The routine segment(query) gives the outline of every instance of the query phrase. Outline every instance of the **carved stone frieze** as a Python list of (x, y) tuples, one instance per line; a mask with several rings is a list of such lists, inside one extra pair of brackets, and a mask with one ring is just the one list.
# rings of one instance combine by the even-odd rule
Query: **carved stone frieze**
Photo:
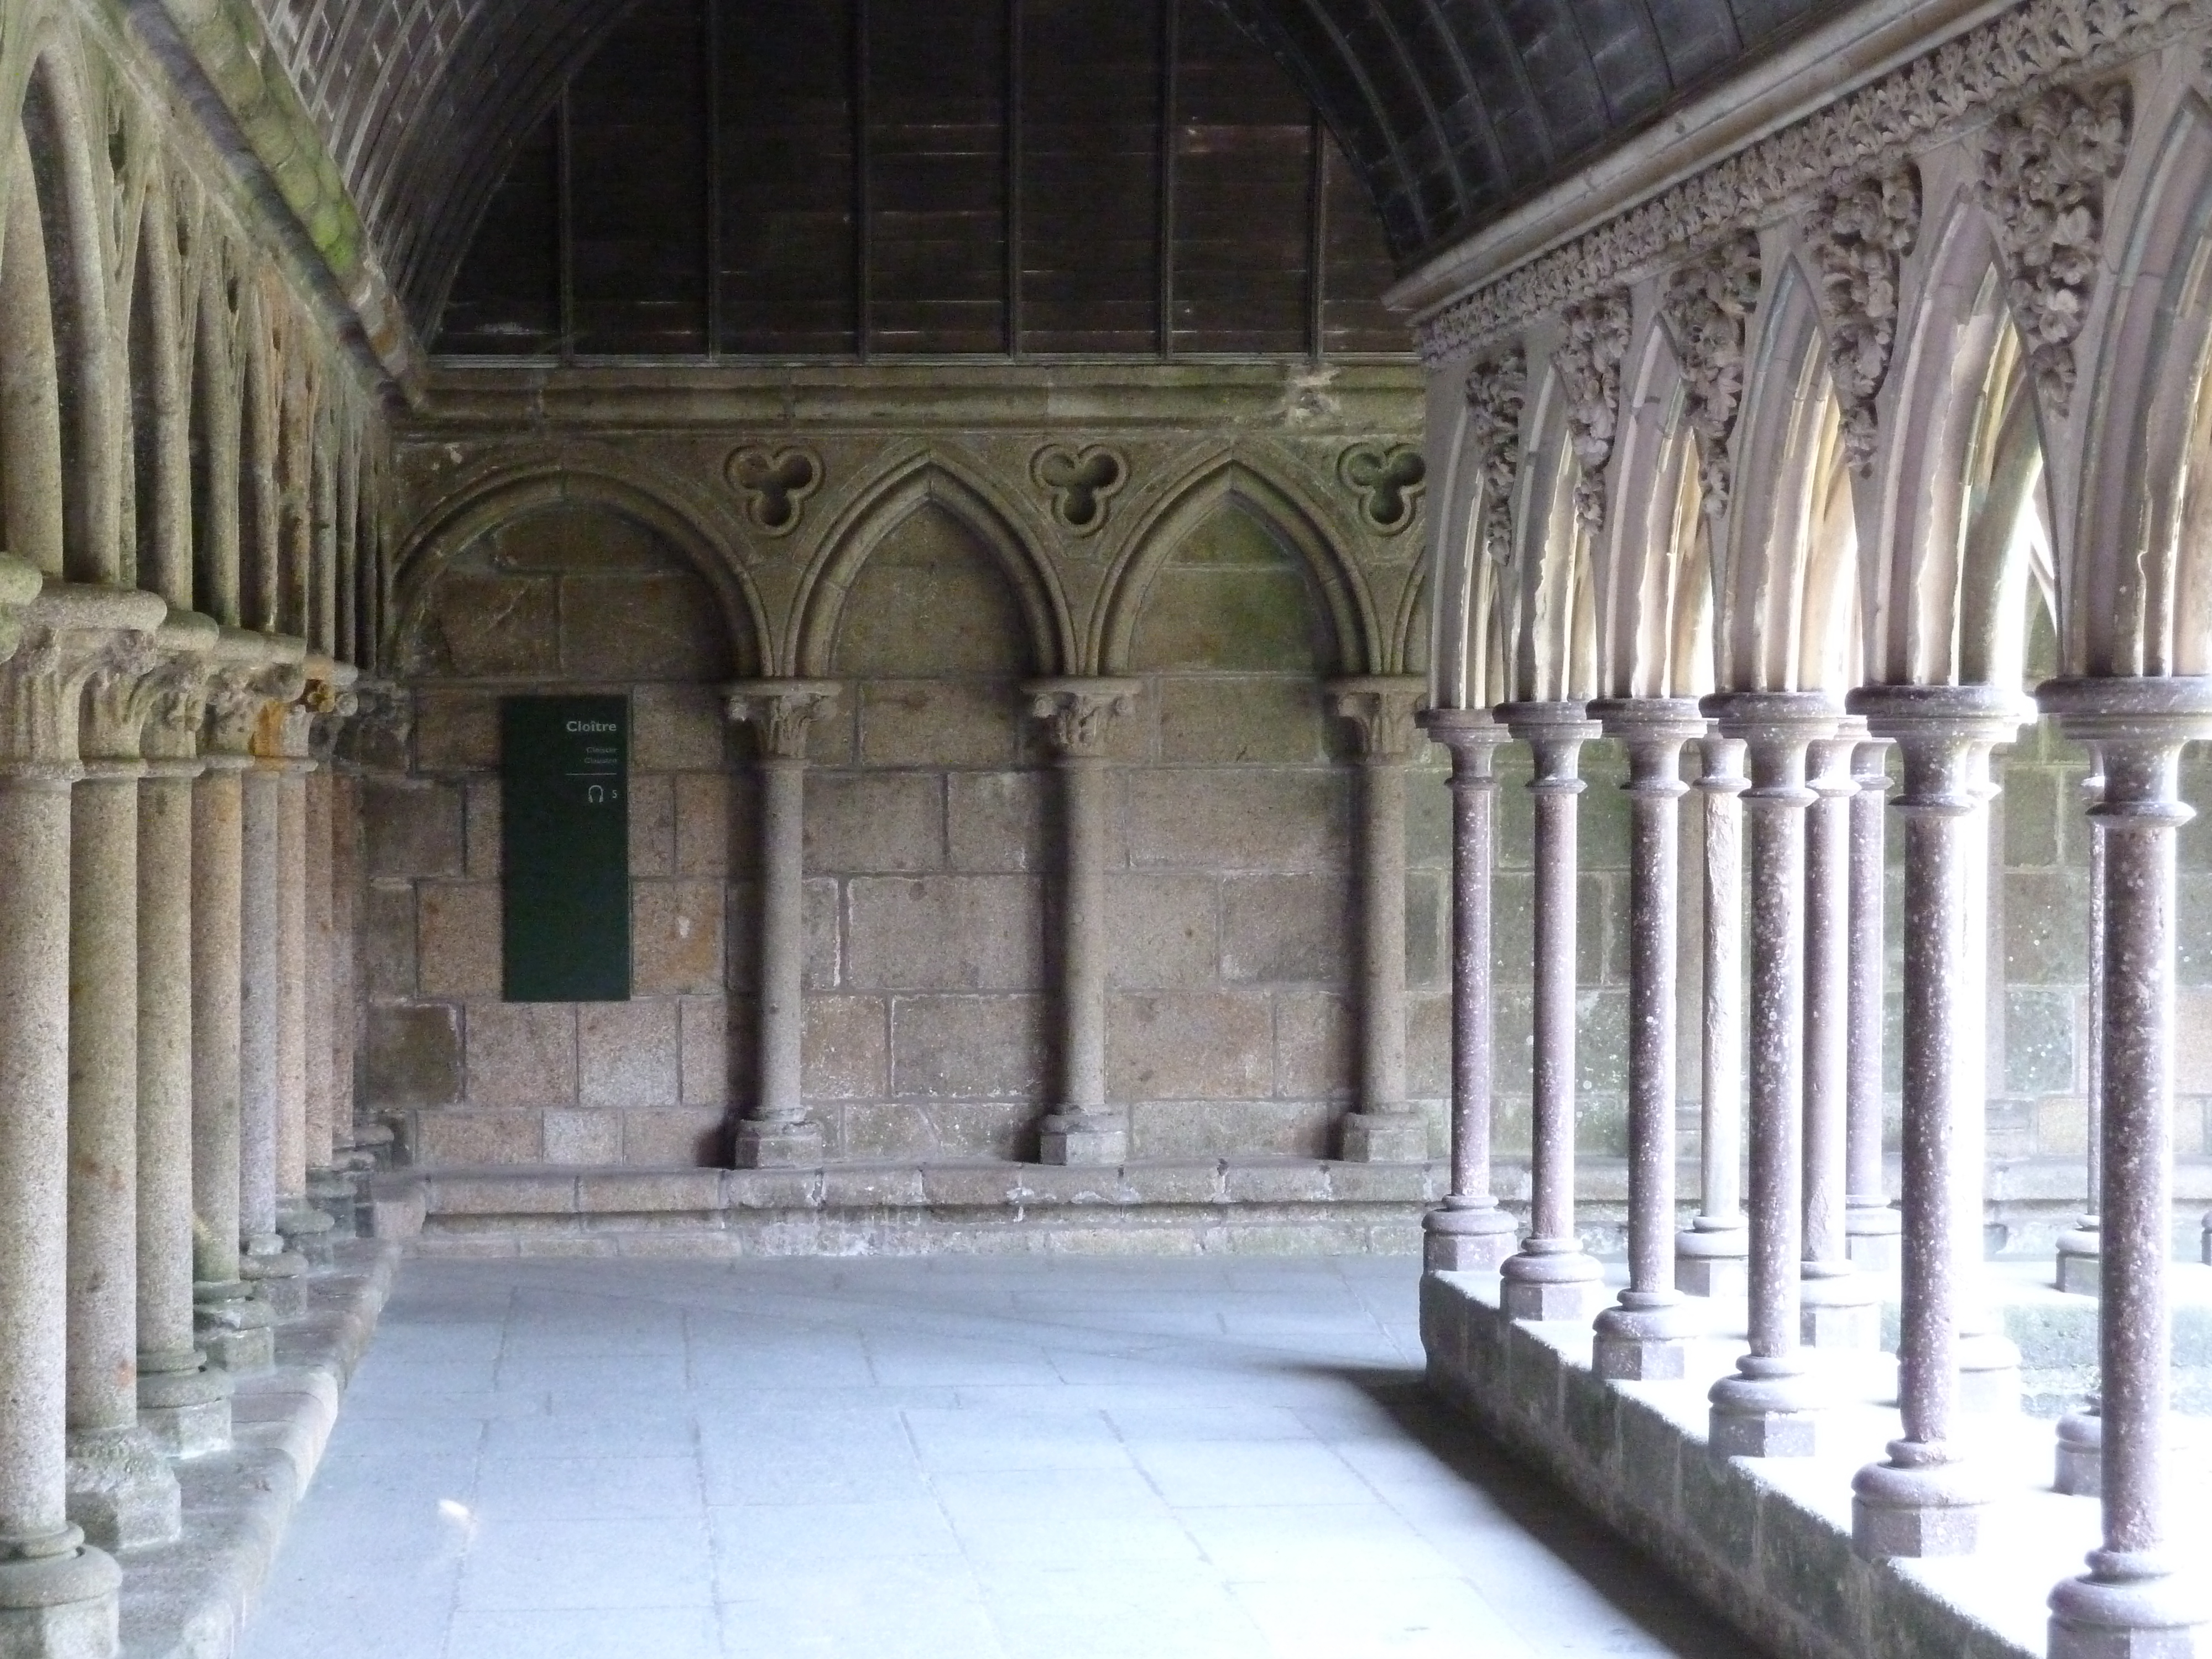
[(1662, 308), (1676, 344), (1685, 385), (1685, 417), (1700, 440), (1700, 481), (1707, 511), (1717, 513), (1726, 507), (1732, 484), (1728, 445), (1744, 392), (1746, 322), (1757, 302), (1760, 279), (1760, 249), (1756, 234), (1746, 231), (1716, 246), (1672, 275)]
[(1111, 499), (1127, 481), (1130, 471), (1125, 457), (1117, 450), (1100, 444), (1075, 447), (1054, 443), (1040, 448), (1030, 459), (1031, 479), (1051, 495), (1055, 520), (1081, 537), (1094, 534), (1105, 525)]
[(1339, 478), (1358, 495), (1361, 517), (1371, 528), (1386, 536), (1400, 534), (1415, 522), (1425, 483), (1427, 464), (1419, 449), (1409, 445), (1358, 443), (1346, 449), (1339, 458)]
[(1614, 290), (1567, 307), (1563, 314), (1566, 337), (1553, 359), (1566, 391), (1570, 440), (1581, 469), (1574, 495), (1577, 518), (1593, 534), (1603, 527), (1605, 510), (1605, 470), (1610, 459), (1618, 427), (1621, 367), (1630, 342), (1632, 319), (1629, 297), (1624, 290)]
[(2082, 327), (2103, 243), (2105, 183), (2118, 173), (2125, 156), (2130, 123), (2128, 88), (2117, 84), (2084, 94), (2060, 87), (1991, 124), (1982, 136), (1983, 191), (2006, 263), (2009, 307), (2027, 351), (2044, 409), (2062, 416), (2069, 408), (2076, 372), (2072, 344)]
[(1467, 384), (1469, 443), (1484, 457), (1482, 544), (1486, 556), (1498, 564), (1510, 563), (1514, 555), (1513, 499), (1521, 454), (1521, 420), (1526, 398), (1527, 369), (1525, 353), (1517, 344), (1470, 374)]
[(1843, 411), (1842, 440), (1848, 462), (1863, 477), (1872, 468), (1876, 435), (1875, 403), (1890, 365), (1898, 317), (1901, 260), (1917, 241), (1923, 206), (1918, 168), (1908, 161), (1882, 174), (1861, 178), (1824, 195), (1813, 214), (1812, 246), (1820, 273), (1822, 308), (1828, 327), (1832, 380)]
[(1647, 274), (1742, 228), (1778, 217), (1840, 176), (1888, 164), (1972, 130), (2063, 81), (2075, 80), (2145, 52), (2202, 23), (2197, 0), (2027, 0), (1639, 204), (1439, 308), (1418, 326), (1421, 354), (1431, 367), (1477, 356), (1492, 343), (1594, 293)]

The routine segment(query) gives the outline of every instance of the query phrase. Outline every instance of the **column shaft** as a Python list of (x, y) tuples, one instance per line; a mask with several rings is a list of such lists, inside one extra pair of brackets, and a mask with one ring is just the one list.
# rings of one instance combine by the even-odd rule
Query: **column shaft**
[(290, 1220), (307, 1206), (307, 775), (289, 764), (280, 777), (276, 866), (277, 885), (277, 1099), (276, 1178), (278, 1212), (289, 1237)]
[(192, 827), (191, 978), (193, 1192), (197, 1279), (208, 1287), (235, 1286), (240, 1279), (241, 1196), (240, 1054), (242, 816), (242, 772), (251, 763), (242, 757), (217, 755), (193, 787)]
[(334, 934), (331, 843), (332, 775), (321, 765), (305, 780), (306, 981), (305, 1034), (306, 1094), (306, 1162), (310, 1184), (328, 1178), (335, 1162), (336, 1133), (333, 1118)]
[(1708, 1297), (1745, 1294), (1748, 1231), (1741, 1206), (1741, 810), (1743, 744), (1710, 730), (1700, 742), (1701, 773), (1696, 785), (1701, 801), (1704, 890), (1699, 1133), (1700, 1206), (1691, 1227), (1676, 1237), (1676, 1285), (1686, 1292)]
[(1846, 1159), (1848, 1168), (1845, 1222), (1847, 1251), (1853, 1261), (1871, 1273), (1896, 1267), (1900, 1215), (1887, 1201), (1884, 1152), (1885, 951), (1886, 881), (1885, 817), (1888, 786), (1887, 738), (1869, 738), (1856, 745), (1852, 776), (1857, 791), (1850, 801), (1849, 1089)]
[(277, 1168), (280, 1105), (280, 981), (282, 971), (278, 867), (282, 811), (281, 776), (258, 764), (241, 776), (241, 872), (240, 882), (240, 1055), (241, 1237), (249, 1259), (276, 1257), (283, 1249), (277, 1229)]

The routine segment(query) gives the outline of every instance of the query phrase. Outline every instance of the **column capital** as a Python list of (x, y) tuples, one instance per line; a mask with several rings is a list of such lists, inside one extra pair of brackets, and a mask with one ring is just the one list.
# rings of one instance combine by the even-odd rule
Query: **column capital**
[(1065, 757), (1095, 758), (1103, 755), (1111, 723), (1116, 718), (1133, 713), (1145, 683), (1133, 678), (1044, 678), (1027, 682), (1022, 687), (1030, 718), (1045, 722), (1054, 753)]
[(1808, 747), (1808, 781), (1818, 794), (1827, 799), (1855, 799), (1860, 788), (1855, 769), (1858, 748), (1868, 740), (1869, 729), (1863, 715), (1845, 714), (1837, 720), (1833, 735), (1813, 739)]
[(308, 681), (303, 701), (309, 721), (306, 751), (316, 766), (327, 768), (333, 759), (340, 728), (358, 712), (360, 702), (354, 689), (361, 676), (356, 667), (323, 656), (311, 655), (304, 664)]
[(755, 725), (760, 732), (764, 757), (784, 759), (805, 759), (811, 722), (834, 709), (842, 690), (838, 682), (790, 678), (735, 682), (724, 688), (726, 712), (731, 721)]
[(1418, 744), (1416, 714), (1429, 694), (1426, 677), (1370, 675), (1340, 678), (1327, 683), (1331, 712), (1350, 722), (1357, 732), (1360, 754), (1366, 760), (1404, 764), (1413, 758)]
[(22, 627), (22, 610), (32, 603), (44, 585), (44, 577), (35, 566), (14, 556), (0, 553), (0, 663), (12, 656), (21, 643)]
[(1680, 776), (1680, 756), (1685, 744), (1703, 737), (1708, 726), (1695, 700), (1652, 697), (1602, 700), (1589, 705), (1589, 714), (1598, 720), (1606, 736), (1621, 740), (1631, 761), (1631, 793), (1678, 796), (1687, 792)]
[(225, 627), (215, 647), (207, 702), (207, 724), (202, 751), (219, 765), (234, 770), (251, 764), (263, 749), (260, 729), (270, 711), (294, 704), (305, 690), (304, 644), (296, 640)]
[(1489, 708), (1424, 708), (1413, 717), (1416, 726), (1425, 732), (1431, 741), (1447, 748), (1453, 756), (1452, 784), (1485, 786), (1495, 783), (1494, 763), (1497, 751), (1512, 741), (1512, 735)]
[(1861, 794), (1887, 794), (1890, 785), (1887, 766), (1887, 755), (1894, 742), (1890, 737), (1869, 732), (1859, 738), (1853, 752), (1852, 775)]
[(1803, 781), (1808, 748), (1816, 740), (1833, 738), (1842, 712), (1826, 693), (1798, 691), (1739, 690), (1714, 693), (1702, 700), (1700, 709), (1715, 720), (1722, 735), (1743, 740), (1747, 746), (1752, 780), (1746, 800), (1777, 802), (1791, 806), (1808, 805), (1817, 796)]
[(2034, 710), (2017, 694), (1990, 685), (1891, 685), (1860, 688), (1850, 694), (1846, 706), (1867, 720), (1871, 734), (1895, 741), (1904, 759), (1904, 787), (1897, 805), (1907, 812), (1960, 816), (1975, 811), (1990, 798), (1984, 788), (1988, 754), (1996, 744), (2010, 741)]
[(1741, 738), (1723, 734), (1717, 721), (1708, 720), (1705, 732), (1698, 740), (1702, 770), (1693, 787), (1708, 796), (1740, 796), (1749, 786), (1744, 767), (1746, 745)]
[(142, 659), (167, 609), (158, 595), (100, 586), (49, 582), (19, 611), (20, 643), (0, 670), (0, 769), (15, 776), (65, 781), (79, 775), (83, 690), (96, 677)]

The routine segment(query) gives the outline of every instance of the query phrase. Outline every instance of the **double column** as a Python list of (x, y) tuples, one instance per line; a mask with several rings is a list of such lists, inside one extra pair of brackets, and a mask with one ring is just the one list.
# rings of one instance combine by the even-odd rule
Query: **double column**
[(2167, 1287), (2172, 1226), (2172, 1136), (2177, 830), (2194, 815), (2178, 793), (2179, 760), (2185, 742), (2212, 738), (2212, 679), (2055, 680), (2039, 689), (2039, 702), (2069, 736), (2094, 746), (2104, 766), (2103, 800), (2093, 810), (2103, 842), (2103, 976), (2098, 1214), (2101, 1249), (2100, 1318), (2102, 1543), (2087, 1556), (2087, 1573), (2063, 1582), (2051, 1593), (2051, 1659), (2106, 1659), (2106, 1656), (2187, 1656), (2204, 1651), (2212, 1606), (2168, 1548), (2166, 1485), (2172, 1335)]
[(1361, 763), (1359, 908), (1361, 936), (1359, 996), (1361, 1060), (1359, 1104), (1342, 1120), (1340, 1157), (1347, 1162), (1420, 1162), (1429, 1156), (1428, 1123), (1407, 1100), (1406, 937), (1406, 775), (1419, 742), (1414, 717), (1427, 693), (1425, 678), (1365, 675), (1332, 681), (1328, 688), (1333, 711), (1354, 727)]
[(1025, 684), (1031, 717), (1044, 722), (1061, 782), (1063, 837), (1060, 1079), (1058, 1103), (1039, 1124), (1039, 1161), (1056, 1164), (1120, 1164), (1129, 1156), (1130, 1126), (1126, 1113), (1109, 1107), (1107, 1097), (1106, 833), (1108, 810), (1108, 740), (1112, 720), (1133, 712), (1142, 682), (1114, 678), (1054, 678)]
[(813, 720), (835, 707), (840, 688), (833, 682), (791, 679), (743, 682), (726, 689), (728, 717), (756, 728), (762, 781), (761, 897), (757, 1080), (756, 1097), (737, 1124), (732, 1156), (738, 1168), (805, 1167), (823, 1162), (823, 1131), (806, 1119), (802, 1091), (804, 1020), (804, 824), (807, 734)]

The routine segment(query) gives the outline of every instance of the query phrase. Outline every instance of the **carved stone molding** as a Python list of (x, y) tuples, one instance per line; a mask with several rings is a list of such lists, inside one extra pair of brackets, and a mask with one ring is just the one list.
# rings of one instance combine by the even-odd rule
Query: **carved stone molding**
[(1330, 681), (1328, 686), (1331, 711), (1353, 726), (1362, 758), (1385, 763), (1407, 763), (1426, 742), (1414, 718), (1427, 701), (1428, 684), (1422, 676), (1358, 676)]
[(2072, 343), (2082, 327), (2100, 254), (2104, 227), (2104, 184), (2118, 173), (2125, 158), (2130, 121), (2128, 88), (2115, 84), (2085, 94), (2058, 88), (1990, 125), (1982, 136), (1984, 178), (1981, 191), (2006, 261), (2008, 304), (2035, 373), (2039, 395), (2046, 413), (2063, 416), (2068, 410), (2076, 373)]
[(1920, 151), (1970, 131), (2054, 86), (2147, 52), (2202, 23), (2196, 0), (2027, 0), (1618, 216), (1440, 307), (1417, 327), (1421, 355), (1431, 367), (1477, 356), (1490, 344), (1591, 294), (1656, 270), (1735, 230), (1779, 216), (1838, 177)]
[(1051, 495), (1054, 517), (1060, 524), (1080, 537), (1094, 534), (1105, 526), (1111, 500), (1128, 479), (1129, 469), (1125, 456), (1104, 444), (1076, 447), (1054, 443), (1040, 448), (1031, 458), (1030, 474), (1036, 484)]
[(1728, 445), (1744, 391), (1746, 322), (1757, 302), (1760, 279), (1759, 246), (1756, 234), (1746, 231), (1723, 242), (1673, 274), (1662, 307), (1676, 345), (1685, 383), (1685, 418), (1700, 439), (1700, 479), (1706, 511), (1717, 514), (1727, 506), (1732, 481)]
[(1029, 699), (1030, 717), (1045, 722), (1054, 753), (1066, 757), (1095, 758), (1104, 755), (1112, 720), (1132, 714), (1143, 690), (1142, 681), (1125, 678), (1097, 678), (1044, 679), (1026, 683), (1022, 689)]
[(1828, 324), (1831, 378), (1843, 411), (1842, 440), (1848, 463), (1862, 477), (1871, 471), (1876, 436), (1875, 404), (1889, 368), (1898, 318), (1901, 260), (1916, 244), (1923, 208), (1918, 168), (1908, 161), (1885, 173), (1859, 179), (1824, 195), (1813, 214), (1812, 248), (1820, 271), (1822, 310)]
[(811, 722), (834, 708), (842, 690), (836, 682), (790, 679), (743, 682), (725, 688), (726, 712), (732, 721), (751, 725), (758, 730), (763, 757), (792, 760), (805, 759)]
[(119, 684), (131, 668), (143, 674), (155, 665), (147, 647), (167, 609), (156, 595), (91, 585), (54, 583), (45, 586), (21, 612), (19, 644), (0, 668), (0, 776), (57, 782), (78, 777), (86, 689), (98, 676), (115, 672)]
[(24, 608), (34, 599), (43, 584), (42, 574), (27, 562), (0, 552), (0, 663), (4, 663), (17, 649), (22, 636)]
[(1618, 426), (1621, 366), (1631, 340), (1632, 313), (1626, 291), (1614, 290), (1567, 307), (1563, 314), (1566, 337), (1553, 358), (1567, 393), (1570, 440), (1581, 469), (1574, 494), (1577, 519), (1593, 533), (1603, 528), (1605, 511), (1605, 471), (1611, 455)]
[(1339, 478), (1358, 495), (1361, 519), (1371, 528), (1386, 536), (1397, 536), (1416, 521), (1426, 478), (1426, 461), (1418, 448), (1408, 445), (1361, 443), (1348, 447), (1338, 459)]
[(825, 476), (820, 458), (811, 451), (802, 447), (770, 448), (761, 446), (744, 446), (732, 452), (726, 464), (726, 475), (732, 486), (744, 497), (749, 519), (756, 527), (770, 537), (784, 537), (798, 528), (802, 520), (805, 503), (820, 487)]
[(1469, 414), (1468, 440), (1484, 457), (1484, 511), (1481, 541), (1486, 556), (1498, 564), (1510, 564), (1514, 554), (1513, 498), (1521, 454), (1521, 420), (1526, 397), (1527, 370), (1525, 353), (1517, 344), (1470, 374), (1465, 388)]

